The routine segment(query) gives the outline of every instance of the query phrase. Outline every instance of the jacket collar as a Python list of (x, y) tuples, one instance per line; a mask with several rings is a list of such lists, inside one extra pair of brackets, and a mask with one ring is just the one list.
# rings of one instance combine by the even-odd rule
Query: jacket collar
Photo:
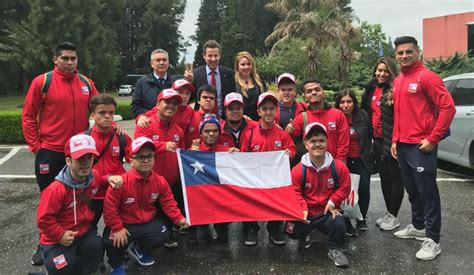
[(418, 70), (419, 69), (424, 67), (421, 61), (419, 60), (417, 61), (411, 65), (407, 67), (403, 67), (401, 70), (404, 75), (409, 74)]
[(311, 167), (317, 171), (315, 172), (318, 172), (329, 169), (329, 167), (333, 159), (332, 155), (328, 152), (326, 152), (325, 157), (325, 159), (323, 165), (320, 167), (319, 168), (314, 165), (309, 156), (309, 153), (307, 153), (302, 156), (301, 163), (306, 166), (309, 167)]
[(55, 66), (54, 70), (53, 70), (55, 74), (61, 78), (61, 79), (66, 80), (70, 80), (76, 77), (78, 73), (77, 70), (73, 73), (67, 73), (59, 70), (57, 66)]

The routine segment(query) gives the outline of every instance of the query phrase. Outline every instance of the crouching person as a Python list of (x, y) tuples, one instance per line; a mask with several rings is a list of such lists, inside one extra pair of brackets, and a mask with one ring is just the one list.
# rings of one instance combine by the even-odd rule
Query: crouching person
[(103, 241), (112, 270), (112, 274), (125, 274), (124, 267), (124, 257), (126, 252), (142, 266), (150, 266), (154, 264), (154, 259), (151, 255), (152, 251), (160, 246), (170, 236), (170, 231), (163, 222), (162, 218), (157, 216), (157, 203), (159, 203), (167, 216), (176, 224), (184, 228), (189, 227), (178, 208), (168, 183), (163, 177), (153, 172), (155, 145), (151, 139), (144, 137), (140, 137), (132, 142), (131, 170), (123, 175), (123, 185), (121, 189), (108, 189), (106, 195), (104, 203), (104, 220), (106, 227), (103, 234)]
[(290, 238), (300, 239), (300, 247), (308, 248), (311, 242), (310, 235), (311, 231), (315, 228), (329, 236), (329, 250), (328, 255), (329, 259), (333, 260), (336, 266), (343, 267), (348, 266), (348, 260), (341, 249), (345, 240), (346, 229), (344, 220), (339, 209), (340, 203), (349, 196), (351, 185), (349, 171), (343, 162), (333, 158), (327, 150), (327, 134), (325, 126), (316, 122), (308, 125), (305, 130), (303, 140), (308, 153), (302, 156), (301, 162), (294, 167), (291, 172), (292, 182), (303, 209), (303, 213), (306, 221), (302, 222), (288, 222), (285, 229), (286, 232)]
[[(101, 240), (92, 224), (95, 214), (89, 206), (90, 202), (103, 179), (92, 169), (94, 158), (99, 155), (96, 149), (95, 142), (92, 137), (80, 134), (72, 137), (65, 145), (66, 166), (60, 172), (53, 182), (42, 192), (37, 213), (37, 220), (40, 231), (40, 245), (44, 260), (44, 264), (49, 274), (89, 274), (98, 271), (100, 263), (103, 257), (103, 248)], [(122, 184), (121, 176), (111, 176), (107, 179), (112, 186), (117, 187)]]

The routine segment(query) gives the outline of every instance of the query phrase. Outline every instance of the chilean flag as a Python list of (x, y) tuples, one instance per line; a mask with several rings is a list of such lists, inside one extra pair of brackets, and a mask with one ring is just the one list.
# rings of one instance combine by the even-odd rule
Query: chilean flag
[(182, 150), (177, 150), (187, 220), (189, 224), (195, 225), (228, 222), (286, 220), (303, 220), (303, 213), (291, 182), (291, 176), (288, 156), (282, 151), (250, 153), (206, 152)]

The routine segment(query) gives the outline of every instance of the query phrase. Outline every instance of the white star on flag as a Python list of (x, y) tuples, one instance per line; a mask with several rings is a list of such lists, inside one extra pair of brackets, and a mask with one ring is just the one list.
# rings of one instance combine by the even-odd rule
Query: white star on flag
[(204, 164), (199, 163), (196, 159), (196, 162), (194, 164), (190, 164), (193, 168), (194, 166), (194, 174), (198, 173), (196, 172), (198, 171), (202, 171), (200, 172), (205, 173), (203, 169), (204, 165)]

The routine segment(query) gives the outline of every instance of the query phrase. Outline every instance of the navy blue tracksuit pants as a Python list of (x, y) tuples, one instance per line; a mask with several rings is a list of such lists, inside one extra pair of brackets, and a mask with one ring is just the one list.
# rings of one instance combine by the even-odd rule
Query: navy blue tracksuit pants
[(426, 236), (438, 243), (440, 238), (441, 218), (441, 213), (440, 196), (436, 181), (437, 165), (437, 145), (430, 153), (423, 153), (419, 148), (418, 144), (397, 143), (398, 159), (402, 174), (402, 180), (409, 197), (412, 213), (412, 223), (415, 228), (420, 230), (426, 227)]

